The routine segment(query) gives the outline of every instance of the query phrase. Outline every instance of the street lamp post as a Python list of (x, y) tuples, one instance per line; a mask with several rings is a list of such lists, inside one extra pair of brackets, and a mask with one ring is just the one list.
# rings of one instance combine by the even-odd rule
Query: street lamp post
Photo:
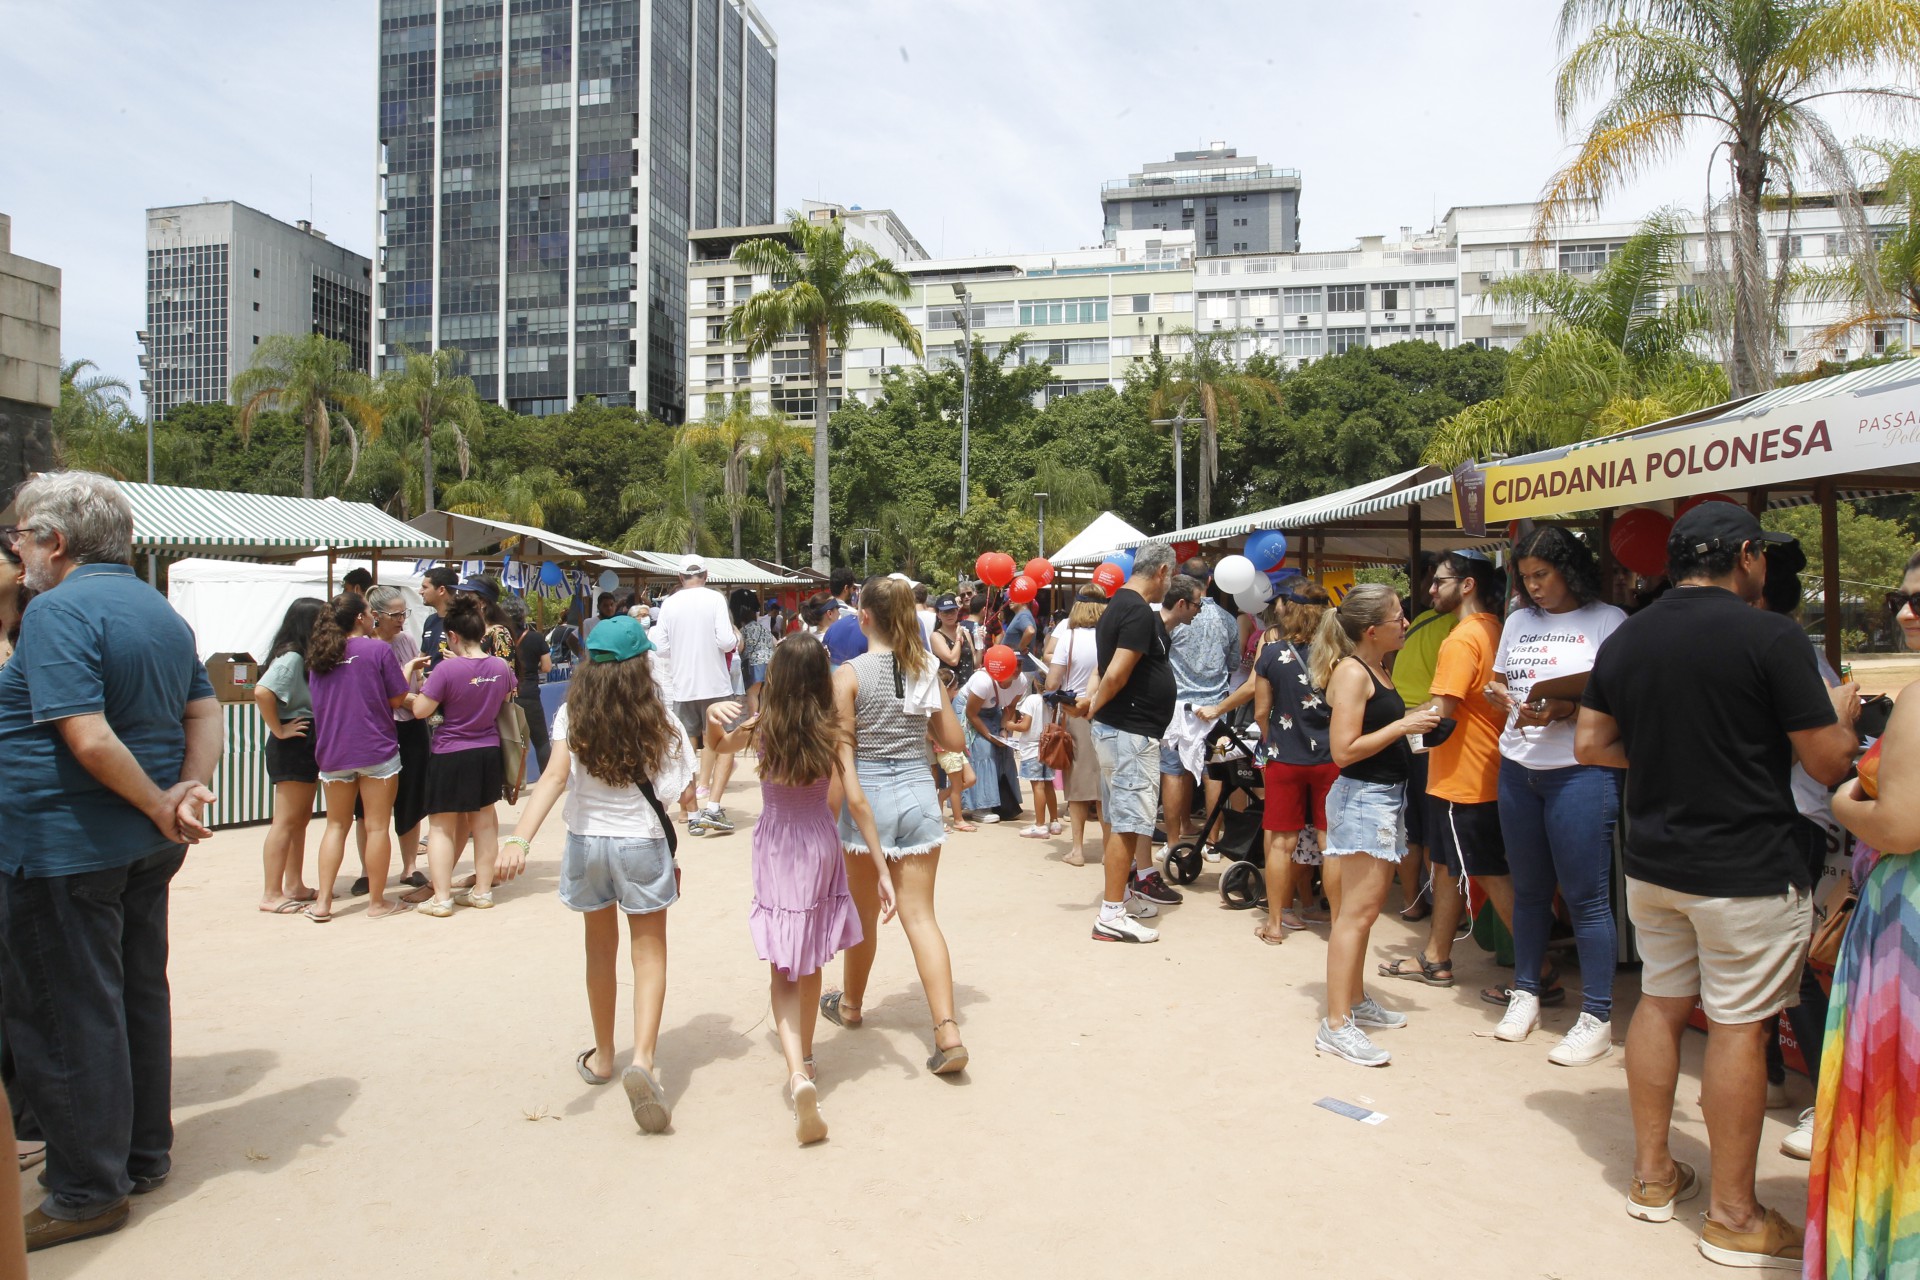
[(1184, 527), (1183, 508), (1183, 459), (1182, 430), (1185, 425), (1201, 421), (1186, 417), (1183, 412), (1177, 412), (1171, 419), (1152, 420), (1152, 425), (1172, 428), (1175, 477), (1176, 530)]
[[(146, 481), (151, 486), (155, 481), (154, 410), (154, 391), (158, 380), (148, 333), (145, 329), (136, 329), (136, 338), (142, 347), (143, 362), (146, 366), (147, 377), (142, 381), (145, 415)], [(157, 567), (154, 555), (149, 552), (147, 564), (149, 586), (157, 588)]]
[(863, 527), (857, 530), (862, 534), (863, 553), (862, 568), (862, 578), (866, 577), (868, 573), (869, 549), (869, 541), (871, 533), (879, 531), (878, 529), (870, 527)]
[(963, 391), (961, 432), (959, 515), (964, 516), (967, 510), (969, 494), (970, 377), (971, 355), (971, 296), (965, 285), (954, 281), (952, 288), (961, 305), (958, 316), (964, 337), (960, 346), (962, 354)]
[(1040, 558), (1045, 559), (1045, 503), (1050, 494), (1043, 492), (1037, 492), (1033, 494), (1037, 501), (1038, 508), (1037, 531), (1037, 553)]

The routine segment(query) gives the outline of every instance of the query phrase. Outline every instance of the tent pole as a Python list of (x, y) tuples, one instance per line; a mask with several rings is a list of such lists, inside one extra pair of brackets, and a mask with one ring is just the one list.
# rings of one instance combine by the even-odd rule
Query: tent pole
[(1422, 519), (1419, 505), (1409, 505), (1407, 520), (1408, 546), (1408, 581), (1410, 594), (1417, 594), (1419, 590), (1422, 555)]
[(327, 550), (327, 591), (329, 600), (335, 595), (335, 572), (336, 548), (330, 545)]
[[(1611, 548), (1611, 537), (1614, 515), (1613, 508), (1603, 508), (1600, 513), (1597, 555), (1603, 589), (1603, 598), (1617, 606), (1624, 606), (1626, 601), (1612, 598), (1615, 593), (1615, 561)], [(1513, 568), (1517, 575), (1517, 563)]]
[(1821, 511), (1822, 568), (1825, 647), (1829, 663), (1836, 672), (1840, 670), (1843, 646), (1841, 608), (1837, 508), (1834, 485), (1830, 479), (1819, 482), (1816, 489)]
[(1748, 508), (1749, 512), (1757, 518), (1762, 518), (1768, 509), (1769, 491), (1765, 488), (1756, 488), (1749, 491)]

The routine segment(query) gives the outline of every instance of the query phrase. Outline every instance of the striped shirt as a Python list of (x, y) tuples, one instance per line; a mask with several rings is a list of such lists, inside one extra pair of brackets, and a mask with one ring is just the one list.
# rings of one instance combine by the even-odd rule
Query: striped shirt
[[(893, 653), (869, 651), (852, 658), (846, 665), (854, 671), (858, 684), (855, 706), (856, 716), (856, 757), (860, 759), (926, 759), (929, 721), (923, 716), (905, 711), (904, 692), (896, 682), (895, 659)], [(903, 681), (906, 674), (898, 672), (898, 678)]]

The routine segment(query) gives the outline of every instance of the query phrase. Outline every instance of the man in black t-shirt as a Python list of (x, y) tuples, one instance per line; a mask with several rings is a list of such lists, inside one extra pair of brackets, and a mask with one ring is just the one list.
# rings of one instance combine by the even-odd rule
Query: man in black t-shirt
[(1796, 992), (1812, 919), (1807, 859), (1788, 776), (1796, 756), (1809, 775), (1828, 786), (1842, 779), (1856, 750), (1857, 687), (1825, 688), (1804, 633), (1787, 618), (1756, 609), (1766, 578), (1764, 546), (1783, 537), (1765, 533), (1749, 512), (1728, 502), (1706, 502), (1677, 519), (1667, 548), (1673, 589), (1620, 626), (1601, 647), (1583, 697), (1575, 744), (1579, 763), (1627, 769), (1625, 797), (1627, 901), (1643, 958), (1642, 995), (1629, 1029), (1626, 1062), (1637, 1149), (1627, 1212), (1642, 1220), (1663, 1222), (1698, 1188), (1694, 1170), (1671, 1159), (1669, 1134), (1682, 1035), (1697, 998), (1710, 1024), (1702, 1088), (1713, 1171), (1701, 1251), (1716, 1261), (1745, 1266), (1777, 1265), (1799, 1257), (1801, 1232), (1758, 1203), (1754, 1180), (1765, 1101), (1764, 1038), (1769, 1017), (1781, 1011)]
[(1158, 912), (1151, 902), (1136, 896), (1128, 903), (1136, 861), (1149, 867), (1159, 788), (1159, 744), (1173, 718), (1176, 697), (1167, 630), (1148, 602), (1162, 600), (1173, 578), (1174, 556), (1170, 546), (1152, 545), (1139, 550), (1130, 580), (1113, 595), (1096, 628), (1098, 683), (1080, 698), (1093, 721), (1091, 733), (1100, 764), (1103, 809), (1110, 832), (1104, 850), (1105, 892), (1092, 936), (1095, 940), (1143, 943), (1157, 941), (1157, 931), (1139, 924), (1128, 913), (1130, 904), (1143, 916)]
[(441, 565), (429, 568), (423, 576), (420, 591), (423, 602), (434, 611), (424, 622), (420, 642), (420, 651), (429, 658), (429, 669), (437, 665), (449, 651), (445, 630), (444, 618), (461, 579), (457, 570), (449, 566)]

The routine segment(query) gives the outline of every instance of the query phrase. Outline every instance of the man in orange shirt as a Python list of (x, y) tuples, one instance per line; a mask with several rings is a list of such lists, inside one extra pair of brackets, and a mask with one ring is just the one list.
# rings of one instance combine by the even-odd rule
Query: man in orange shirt
[(1429, 849), (1433, 888), (1429, 938), (1422, 954), (1379, 967), (1382, 974), (1444, 987), (1453, 985), (1452, 947), (1467, 906), (1463, 878), (1480, 883), (1503, 922), (1511, 919), (1513, 893), (1498, 813), (1499, 739), (1505, 720), (1481, 691), (1491, 679), (1502, 634), (1505, 574), (1478, 552), (1455, 552), (1442, 557), (1432, 580), (1433, 608), (1459, 619), (1439, 649), (1430, 693), (1442, 716), (1440, 729), (1429, 734)]

